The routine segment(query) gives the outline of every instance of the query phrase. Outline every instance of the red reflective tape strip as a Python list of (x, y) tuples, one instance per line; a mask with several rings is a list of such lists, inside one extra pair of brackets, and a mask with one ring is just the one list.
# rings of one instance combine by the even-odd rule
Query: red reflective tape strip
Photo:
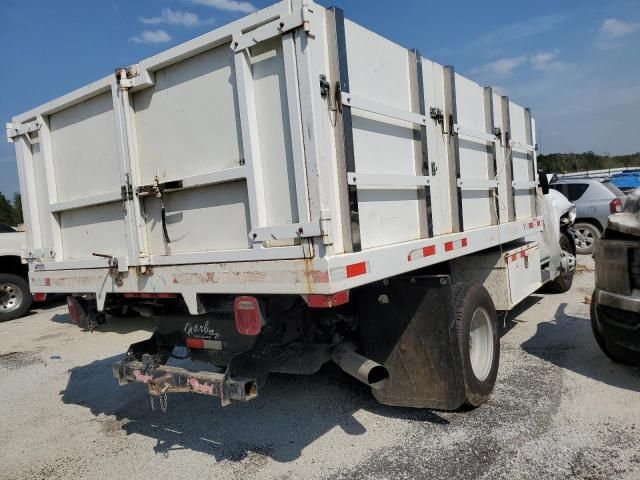
[(36, 286), (51, 286), (51, 278), (49, 277), (45, 277), (43, 278), (32, 278), (32, 284)]
[(188, 338), (186, 340), (186, 346), (189, 348), (200, 349), (204, 349), (205, 342), (206, 341), (202, 339)]
[(543, 227), (544, 222), (543, 221), (543, 220), (538, 219), (534, 219), (528, 223), (528, 229), (540, 228)]
[(428, 257), (436, 254), (436, 245), (429, 245), (419, 249), (411, 251), (408, 256), (408, 261), (413, 261)]
[(367, 273), (367, 262), (361, 262), (354, 264), (348, 265), (345, 267), (346, 271), (346, 278), (352, 278), (358, 276), (363, 275)]
[(312, 271), (311, 274), (311, 278), (313, 283), (328, 283), (329, 281), (329, 272), (327, 271)]
[(426, 257), (434, 255), (436, 253), (436, 249), (435, 245), (429, 245), (431, 246), (427, 246), (422, 249), (422, 253), (423, 257)]
[(517, 260), (517, 255), (513, 254), (515, 255), (511, 255), (510, 260), (511, 258), (511, 262), (516, 262)]
[(467, 238), (463, 238), (458, 240), (447, 242), (445, 244), (445, 252), (449, 252), (455, 249), (464, 248), (468, 246), (468, 240)]
[(521, 258), (525, 258), (527, 257), (527, 253), (525, 252), (521, 252), (520, 255)]

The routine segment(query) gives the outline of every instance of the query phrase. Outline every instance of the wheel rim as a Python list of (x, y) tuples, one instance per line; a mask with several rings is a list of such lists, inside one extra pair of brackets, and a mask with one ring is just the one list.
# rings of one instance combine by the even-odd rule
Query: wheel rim
[(470, 328), (469, 339), (469, 350), (472, 369), (474, 374), (479, 381), (484, 381), (490, 374), (493, 361), (493, 325), (487, 311), (483, 308), (478, 308), (473, 315)]
[(6, 282), (1, 284), (0, 285), (0, 313), (9, 313), (19, 309), (23, 301), (23, 292), (18, 286), (12, 283)]
[(581, 248), (587, 248), (591, 247), (594, 243), (596, 239), (594, 233), (590, 229), (586, 228), (581, 228), (577, 230), (579, 231), (580, 237), (578, 240), (578, 246)]

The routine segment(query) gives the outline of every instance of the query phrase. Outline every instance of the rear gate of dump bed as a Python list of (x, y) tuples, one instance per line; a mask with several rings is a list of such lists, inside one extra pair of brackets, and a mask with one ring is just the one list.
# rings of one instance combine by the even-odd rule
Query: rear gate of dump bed
[(150, 264), (154, 265), (271, 259), (302, 258), (311, 254), (303, 239), (319, 235), (319, 224), (310, 224), (305, 160), (298, 88), (299, 31), (305, 22), (299, 4), (296, 10), (286, 1), (239, 21), (233, 32), (222, 32), (209, 48), (183, 59), (178, 48), (149, 59), (134, 68), (117, 72), (117, 77), (106, 78), (56, 102), (32, 120), (33, 132), (17, 137), (24, 191), (30, 216), (32, 257), (44, 258), (50, 268), (88, 268), (107, 265), (107, 260), (93, 253), (118, 259), (120, 267)]

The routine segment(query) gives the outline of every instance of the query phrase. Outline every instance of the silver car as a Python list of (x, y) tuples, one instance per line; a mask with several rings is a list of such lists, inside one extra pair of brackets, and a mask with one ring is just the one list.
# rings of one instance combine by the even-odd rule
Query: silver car
[(625, 194), (610, 182), (608, 178), (599, 178), (573, 177), (571, 178), (562, 178), (552, 183), (550, 187), (560, 192), (576, 205), (576, 221), (574, 227), (576, 234), (576, 250), (578, 254), (589, 254), (593, 253), (596, 241), (600, 238), (607, 225), (609, 215), (622, 212), (626, 199)]

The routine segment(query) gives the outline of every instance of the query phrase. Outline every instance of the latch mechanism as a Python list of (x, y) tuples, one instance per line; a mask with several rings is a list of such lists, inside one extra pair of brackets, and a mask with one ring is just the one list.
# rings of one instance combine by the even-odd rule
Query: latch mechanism
[(121, 186), (121, 194), (122, 200), (126, 202), (126, 201), (134, 199), (133, 198), (133, 191), (130, 179), (130, 175), (127, 172), (125, 175), (125, 184)]
[(434, 120), (439, 123), (443, 123), (444, 119), (444, 117), (443, 110), (439, 108), (435, 107), (431, 107), (429, 112), (430, 114), (430, 118)]
[(320, 87), (321, 97), (326, 99), (329, 94), (331, 89), (331, 85), (327, 78), (325, 74), (321, 74), (319, 78), (320, 82)]
[(163, 198), (163, 194), (164, 190), (179, 189), (183, 186), (183, 181), (177, 181), (161, 183), (159, 180), (158, 176), (155, 176), (153, 184), (141, 186), (137, 188), (136, 192), (139, 197), (152, 195), (159, 199), (161, 210), (161, 220), (164, 239), (166, 243), (171, 243), (171, 241), (168, 232), (166, 220), (166, 210)]
[(122, 273), (119, 268), (119, 263), (117, 258), (111, 255), (105, 254), (96, 253), (92, 253), (92, 256), (108, 259), (109, 274), (114, 280), (117, 286), (122, 286), (123, 282), (122, 277)]

